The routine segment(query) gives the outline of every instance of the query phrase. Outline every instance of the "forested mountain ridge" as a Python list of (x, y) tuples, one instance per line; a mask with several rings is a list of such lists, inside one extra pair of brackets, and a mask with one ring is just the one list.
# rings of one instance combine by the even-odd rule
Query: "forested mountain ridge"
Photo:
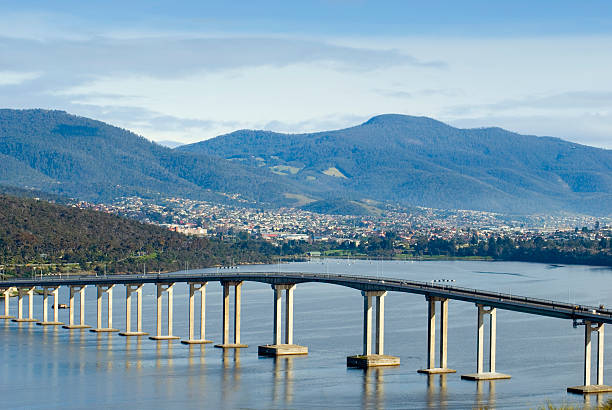
[(284, 134), (267, 131), (241, 130), (198, 143), (171, 149), (161, 146), (131, 132), (91, 119), (75, 116), (62, 111), (0, 109), (0, 184), (42, 191), (83, 200), (107, 202), (121, 196), (160, 197), (180, 197), (222, 202), (238, 200), (243, 204), (274, 206), (296, 206), (322, 213), (377, 213), (389, 202), (407, 206), (421, 206), (443, 209), (469, 209), (523, 214), (572, 212), (603, 216), (612, 216), (612, 151), (571, 143), (557, 138), (520, 135), (499, 128), (459, 129), (429, 118), (400, 115), (381, 115), (352, 128), (305, 134)]
[(283, 201), (285, 192), (291, 191), (291, 181), (283, 181), (283, 177), (264, 170), (251, 170), (246, 166), (205, 154), (194, 154), (172, 150), (161, 146), (131, 132), (97, 121), (82, 117), (74, 116), (62, 111), (34, 110), (5, 110), (0, 110), (0, 184), (37, 189), (86, 200), (107, 201), (124, 195), (152, 196), (159, 195), (208, 199), (221, 202), (225, 197), (216, 193), (241, 193), (248, 199), (262, 201), (278, 198)]
[(612, 151), (572, 143), (558, 138), (523, 135), (496, 128), (459, 129), (429, 118), (390, 114), (375, 117), (358, 126), (340, 130), (303, 134), (283, 134), (266, 131), (242, 130), (197, 143), (178, 147), (179, 151), (211, 154), (283, 174), (306, 186), (324, 185), (330, 190), (364, 198), (395, 201), (403, 204), (452, 209), (470, 209), (519, 213), (550, 212), (577, 212), (598, 215), (612, 215)]
[(187, 262), (191, 268), (212, 266), (218, 264), (269, 262), (275, 251), (273, 246), (267, 243), (249, 240), (227, 243), (214, 239), (190, 237), (163, 228), (100, 212), (49, 203), (45, 201), (4, 195), (0, 195), (0, 262), (6, 274), (31, 274), (32, 268), (24, 265), (33, 263), (47, 271), (56, 271), (67, 264), (78, 264), (81, 270), (116, 272), (141, 272), (146, 267), (149, 271), (166, 270), (181, 270)]

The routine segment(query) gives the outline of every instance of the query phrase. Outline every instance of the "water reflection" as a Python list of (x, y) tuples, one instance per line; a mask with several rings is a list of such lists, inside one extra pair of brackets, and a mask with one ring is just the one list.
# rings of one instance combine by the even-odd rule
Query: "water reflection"
[[(68, 331), (68, 341), (71, 351), (77, 350), (78, 354), (70, 354), (65, 356), (69, 362), (70, 368), (78, 368), (79, 374), (83, 374), (86, 367), (86, 350), (84, 346), (86, 345), (86, 339), (84, 335), (83, 329), (72, 329)], [(77, 333), (79, 335), (78, 346), (77, 343), (76, 337)]]
[(142, 353), (142, 342), (141, 337), (136, 337), (134, 342), (134, 339), (130, 337), (126, 337), (126, 358), (125, 365), (126, 369), (130, 369), (133, 367), (141, 372), (143, 366)]
[[(223, 349), (222, 360), (222, 377), (223, 381), (222, 390), (222, 396), (224, 401), (229, 399), (228, 398), (229, 391), (238, 391), (240, 388), (240, 357), (241, 349), (235, 348), (237, 349)], [(230, 380), (230, 376), (232, 376), (232, 380)]]
[(373, 367), (363, 370), (363, 403), (365, 408), (375, 408), (380, 409), (384, 408), (384, 368)]
[(49, 376), (54, 380), (60, 380), (59, 357), (60, 348), (59, 335), (58, 330), (56, 326), (42, 326), (42, 337), (43, 343), (49, 345), (49, 353), (47, 353), (46, 361)]
[(591, 408), (595, 409), (599, 408), (603, 405), (605, 401), (604, 398), (605, 394), (586, 394), (585, 396), (584, 394), (584, 399), (585, 409), (589, 409)]
[(112, 347), (113, 343), (113, 339), (112, 334), (99, 332), (96, 335), (96, 367), (101, 370), (106, 370), (107, 372), (111, 372), (113, 368), (114, 354)]
[(205, 344), (192, 344), (188, 346), (188, 367), (193, 369), (196, 364), (203, 368), (205, 364)]
[(167, 345), (167, 364), (168, 370), (171, 370), (173, 367), (174, 362), (173, 355), (174, 344), (173, 341), (169, 341)]
[[(495, 392), (496, 380), (492, 380), (488, 381), (476, 381), (476, 397), (475, 408), (495, 408), (495, 402), (496, 404), (495, 396)], [(483, 392), (488, 386), (488, 394)]]
[(191, 376), (188, 379), (188, 386), (191, 391), (197, 391), (201, 389), (205, 386), (206, 380), (205, 346), (204, 344), (193, 344), (188, 346), (188, 354), (187, 361)]
[[(433, 375), (435, 374), (427, 374), (427, 403), (429, 408), (446, 408), (447, 402), (447, 374)], [(438, 385), (439, 389), (436, 388), (436, 379), (438, 379)]]
[[(172, 341), (158, 340), (156, 343), (156, 368), (161, 370), (163, 362), (164, 357), (166, 366), (168, 371), (172, 369), (174, 364), (173, 353), (173, 345)], [(163, 346), (166, 346), (165, 355), (164, 352)]]
[(287, 405), (293, 401), (294, 377), (294, 362), (295, 357), (287, 356), (278, 356), (273, 358), (274, 362), (273, 375), (273, 387), (272, 392), (274, 402)]

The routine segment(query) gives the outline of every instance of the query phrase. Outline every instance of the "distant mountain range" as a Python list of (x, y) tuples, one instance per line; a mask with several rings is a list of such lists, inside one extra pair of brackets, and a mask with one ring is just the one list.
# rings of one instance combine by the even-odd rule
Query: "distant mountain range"
[(429, 118), (398, 115), (380, 115), (358, 126), (340, 130), (303, 134), (284, 134), (267, 131), (242, 130), (197, 143), (171, 149), (160, 146), (130, 132), (101, 122), (56, 111), (34, 110), (0, 110), (0, 184), (30, 188), (85, 199), (103, 201), (126, 195), (152, 196), (161, 195), (228, 201), (228, 193), (269, 206), (297, 206), (319, 212), (356, 214), (377, 212), (387, 201), (402, 205), (455, 209), (470, 209), (516, 213), (543, 213), (572, 212), (612, 216), (612, 151), (572, 143), (556, 138), (519, 135), (499, 128), (459, 129)]
[(215, 155), (251, 166), (263, 168), (285, 175), (306, 186), (321, 185), (347, 196), (439, 208), (484, 210), (519, 213), (568, 211), (610, 215), (612, 211), (612, 151), (580, 145), (556, 138), (521, 135), (498, 128), (459, 129), (429, 118), (400, 115), (381, 115), (355, 127), (340, 130), (303, 134), (282, 134), (266, 131), (241, 130), (209, 140), (179, 147), (180, 151)]

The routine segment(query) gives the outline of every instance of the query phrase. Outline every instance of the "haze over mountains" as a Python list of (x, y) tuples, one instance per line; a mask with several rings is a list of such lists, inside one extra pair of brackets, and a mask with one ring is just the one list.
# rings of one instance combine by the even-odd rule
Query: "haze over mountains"
[(556, 138), (519, 135), (499, 128), (459, 129), (429, 118), (398, 115), (380, 115), (358, 126), (340, 130), (303, 134), (283, 134), (266, 131), (242, 130), (197, 143), (170, 149), (151, 142), (130, 132), (101, 122), (56, 111), (34, 110), (0, 110), (0, 184), (30, 187), (83, 199), (105, 201), (124, 195), (154, 196), (159, 195), (225, 201), (229, 194), (240, 194), (240, 198), (273, 206), (292, 205), (323, 212), (356, 213), (371, 212), (374, 207), (390, 202), (411, 206), (457, 209), (471, 209), (517, 213), (574, 212), (612, 216), (612, 151), (572, 143)]

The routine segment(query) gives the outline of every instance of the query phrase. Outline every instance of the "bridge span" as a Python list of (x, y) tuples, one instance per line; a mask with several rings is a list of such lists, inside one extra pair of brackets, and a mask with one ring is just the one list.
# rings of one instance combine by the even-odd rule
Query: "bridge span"
[[(584, 394), (610, 392), (612, 387), (603, 384), (604, 325), (612, 322), (612, 311), (602, 307), (588, 306), (428, 282), (423, 282), (392, 278), (335, 274), (288, 272), (252, 272), (192, 273), (185, 271), (167, 274), (155, 274), (51, 277), (12, 279), (0, 282), (0, 294), (4, 295), (5, 314), (0, 319), (11, 319), (17, 322), (36, 322), (41, 325), (62, 325), (68, 329), (88, 328), (84, 318), (84, 290), (86, 286), (97, 286), (97, 326), (90, 330), (96, 332), (120, 332), (112, 326), (112, 291), (115, 285), (124, 285), (126, 290), (126, 329), (118, 334), (125, 336), (143, 336), (149, 334), (142, 331), (142, 287), (146, 282), (157, 286), (157, 309), (156, 334), (149, 337), (154, 340), (180, 339), (172, 333), (173, 313), (173, 288), (176, 283), (187, 283), (189, 287), (189, 337), (181, 343), (188, 344), (213, 343), (205, 338), (205, 290), (207, 282), (216, 281), (223, 285), (223, 329), (222, 342), (214, 346), (222, 348), (237, 348), (248, 347), (240, 341), (241, 289), (243, 282), (269, 283), (274, 291), (273, 344), (259, 346), (259, 355), (308, 354), (308, 348), (293, 343), (293, 292), (297, 284), (311, 282), (332, 284), (360, 290), (364, 299), (363, 322), (363, 354), (347, 357), (347, 365), (354, 367), (384, 366), (399, 365), (399, 358), (384, 354), (384, 298), (388, 292), (400, 292), (424, 295), (428, 304), (427, 366), (418, 372), (431, 374), (456, 373), (447, 366), (447, 347), (448, 301), (453, 300), (474, 303), (477, 308), (477, 321), (476, 372), (460, 376), (468, 380), (507, 379), (511, 376), (496, 371), (496, 310), (500, 309), (571, 320), (574, 326), (583, 325), (585, 329), (583, 385), (568, 388), (569, 392)], [(58, 321), (58, 288), (67, 285), (70, 290), (68, 326)], [(593, 332), (597, 332), (597, 375), (595, 384), (591, 384), (591, 338)], [(43, 321), (33, 318), (33, 298), (36, 288), (43, 293)], [(234, 339), (229, 339), (229, 294), (234, 287)], [(489, 316), (488, 366), (485, 372), (484, 353), (484, 317)], [(18, 317), (14, 318), (8, 314), (11, 289), (17, 289)], [(436, 366), (436, 302), (440, 303), (439, 362)], [(167, 295), (167, 334), (162, 334), (162, 298), (164, 291)], [(195, 296), (200, 293), (199, 338), (195, 338)], [(136, 293), (136, 330), (131, 329), (132, 313), (131, 293)], [(372, 348), (372, 322), (373, 300), (375, 300), (376, 321), (375, 326), (375, 352)], [(75, 297), (79, 294), (80, 323), (74, 323)], [(106, 327), (103, 327), (102, 298), (107, 293)], [(53, 295), (53, 320), (48, 320), (48, 295)], [(284, 333), (282, 327), (282, 292), (285, 292)], [(24, 317), (23, 298), (28, 295), (28, 317)]]

